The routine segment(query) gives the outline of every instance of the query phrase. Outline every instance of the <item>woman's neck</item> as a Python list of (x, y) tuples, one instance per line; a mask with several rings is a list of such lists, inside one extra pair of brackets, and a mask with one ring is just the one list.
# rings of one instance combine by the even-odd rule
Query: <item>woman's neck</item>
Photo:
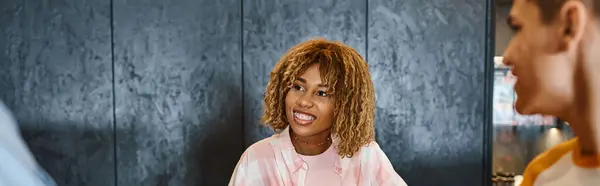
[(290, 135), (292, 143), (295, 148), (296, 152), (303, 155), (316, 155), (321, 154), (327, 150), (332, 144), (332, 140), (330, 136), (330, 129), (311, 136), (299, 136), (295, 134), (291, 129), (290, 131)]

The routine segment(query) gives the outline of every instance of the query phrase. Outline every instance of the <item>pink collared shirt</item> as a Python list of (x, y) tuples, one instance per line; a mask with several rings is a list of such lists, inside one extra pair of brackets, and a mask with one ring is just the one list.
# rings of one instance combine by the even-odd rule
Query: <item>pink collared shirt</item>
[[(288, 126), (284, 131), (262, 140), (252, 145), (244, 152), (235, 168), (229, 184), (229, 186), (302, 186), (306, 185), (307, 174), (309, 169), (308, 165), (295, 150), (290, 139)], [(337, 155), (331, 168), (339, 178), (343, 186), (357, 185), (400, 186), (408, 186), (403, 180), (395, 171), (388, 158), (375, 141), (363, 147), (351, 158), (342, 158)]]

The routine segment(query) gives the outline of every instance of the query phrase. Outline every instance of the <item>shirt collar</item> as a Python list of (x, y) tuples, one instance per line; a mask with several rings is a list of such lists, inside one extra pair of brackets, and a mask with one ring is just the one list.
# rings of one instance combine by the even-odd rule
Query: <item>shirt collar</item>
[[(295, 148), (292, 143), (290, 134), (289, 133), (289, 125), (280, 133), (279, 133), (277, 138), (279, 142), (280, 147), (282, 151), (285, 162), (290, 172), (294, 173), (301, 169), (304, 164), (304, 162), (300, 156), (295, 150)], [(334, 162), (334, 166), (333, 167), (335, 172), (341, 175), (343, 171), (340, 161), (347, 158), (343, 158), (337, 155), (337, 151), (334, 147), (334, 151), (337, 157)], [(337, 144), (338, 139), (332, 138), (333, 144)]]
[(575, 138), (566, 142), (567, 143), (574, 148), (574, 150), (572, 154), (572, 159), (575, 165), (585, 168), (599, 168), (600, 166), (600, 154), (592, 154), (585, 156), (582, 154), (581, 150), (579, 143), (579, 138)]

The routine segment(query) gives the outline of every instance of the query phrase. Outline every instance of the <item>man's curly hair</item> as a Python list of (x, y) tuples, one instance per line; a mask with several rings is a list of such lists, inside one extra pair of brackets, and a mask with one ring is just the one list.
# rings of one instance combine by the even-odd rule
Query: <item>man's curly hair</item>
[(351, 157), (363, 147), (374, 140), (374, 114), (375, 102), (374, 89), (367, 64), (361, 56), (352, 48), (338, 41), (334, 42), (321, 38), (315, 38), (299, 44), (293, 47), (281, 57), (271, 73), (264, 97), (264, 114), (261, 119), (262, 123), (279, 133), (288, 126), (285, 110), (285, 97), (296, 78), (305, 72), (308, 67), (314, 64), (319, 64), (322, 83), (327, 85), (327, 93), (333, 96), (334, 102), (334, 118), (331, 130), (332, 137), (337, 139), (337, 144), (334, 144), (340, 156), (345, 157)]

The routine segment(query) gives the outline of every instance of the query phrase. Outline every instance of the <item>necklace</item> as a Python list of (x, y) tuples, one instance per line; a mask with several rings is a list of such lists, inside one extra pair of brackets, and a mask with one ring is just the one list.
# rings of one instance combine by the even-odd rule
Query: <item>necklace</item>
[(331, 139), (330, 137), (326, 137), (328, 138), (324, 141), (319, 143), (313, 144), (300, 140), (295, 134), (293, 136), (296, 141), (306, 145), (311, 145), (320, 146), (330, 141)]

